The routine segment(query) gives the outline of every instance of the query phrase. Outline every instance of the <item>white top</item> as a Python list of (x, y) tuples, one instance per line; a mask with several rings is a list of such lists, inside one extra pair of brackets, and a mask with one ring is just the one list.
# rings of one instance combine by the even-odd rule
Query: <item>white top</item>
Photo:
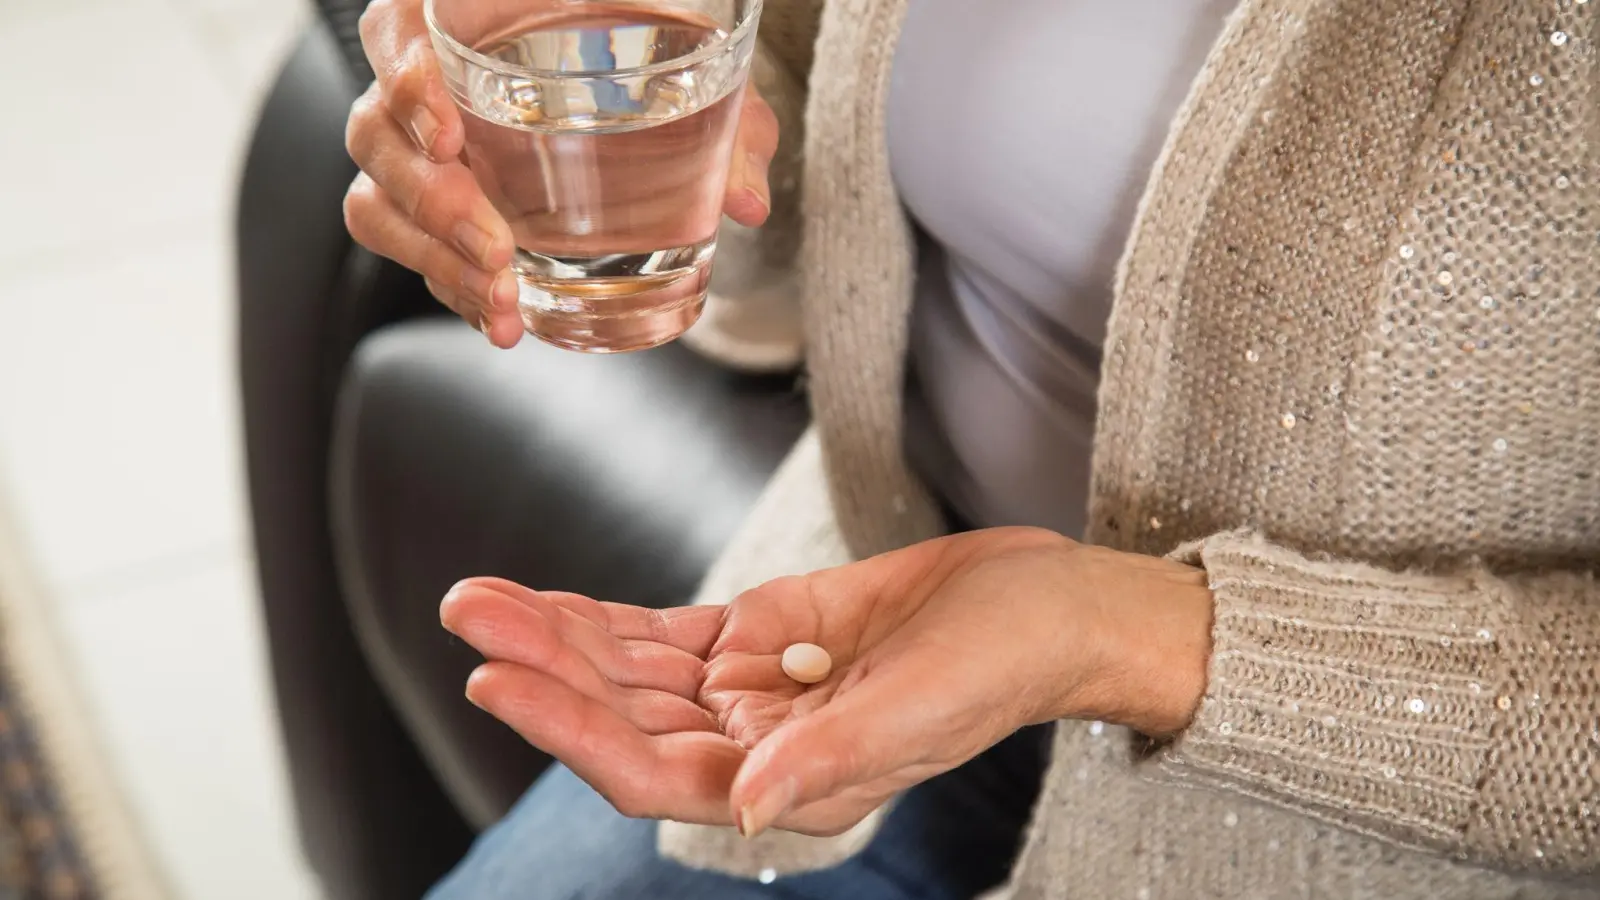
[(1236, 0), (912, 0), (893, 67), (888, 124), (892, 171), (902, 199), (925, 235), (911, 335), (913, 387), (908, 398), (908, 450), (918, 471), (974, 525), (1031, 524), (1081, 534), (1086, 505), (1100, 349), (1110, 308), (1114, 273), (1143, 188), (1175, 114)]

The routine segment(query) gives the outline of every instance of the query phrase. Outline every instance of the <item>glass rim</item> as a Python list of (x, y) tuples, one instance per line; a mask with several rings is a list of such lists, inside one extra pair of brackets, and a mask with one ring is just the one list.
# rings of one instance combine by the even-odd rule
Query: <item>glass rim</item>
[(424, 18), (431, 37), (442, 40), (451, 52), (480, 67), (508, 76), (530, 76), (538, 78), (618, 78), (657, 74), (693, 66), (711, 59), (737, 45), (758, 23), (765, 0), (734, 0), (748, 4), (746, 16), (722, 40), (671, 60), (624, 68), (585, 70), (566, 70), (544, 69), (514, 64), (479, 52), (466, 45), (439, 25), (435, 10), (436, 0), (424, 0)]

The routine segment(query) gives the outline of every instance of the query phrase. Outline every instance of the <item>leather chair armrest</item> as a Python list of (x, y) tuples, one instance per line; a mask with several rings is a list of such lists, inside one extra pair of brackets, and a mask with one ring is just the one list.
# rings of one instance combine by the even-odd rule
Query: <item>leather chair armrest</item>
[(416, 279), (354, 249), (343, 225), (342, 198), (355, 169), (342, 147), (347, 109), (360, 88), (325, 22), (309, 27), (266, 100), (244, 169), (237, 214), (238, 339), (248, 481), (260, 586), (273, 675), (303, 848), (331, 900), (386, 900), (419, 896), (468, 846), (474, 834), (439, 788), (363, 660), (340, 593), (332, 555), (326, 486), (334, 400), (350, 351), (368, 329), (429, 307)]

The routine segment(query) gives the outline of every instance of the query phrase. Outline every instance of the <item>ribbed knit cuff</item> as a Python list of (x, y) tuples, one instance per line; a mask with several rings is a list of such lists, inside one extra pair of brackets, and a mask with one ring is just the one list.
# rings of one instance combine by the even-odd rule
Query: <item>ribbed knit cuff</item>
[(1501, 689), (1508, 681), (1496, 636), (1505, 616), (1497, 594), (1480, 575), (1430, 576), (1391, 573), (1364, 565), (1307, 559), (1244, 532), (1220, 534), (1179, 550), (1176, 556), (1206, 569), (1216, 604), (1208, 688), (1194, 724), (1154, 756), (1163, 777), (1227, 788), (1356, 830), (1442, 846), (1456, 845), (1470, 822), (1497, 717), (1512, 703)]

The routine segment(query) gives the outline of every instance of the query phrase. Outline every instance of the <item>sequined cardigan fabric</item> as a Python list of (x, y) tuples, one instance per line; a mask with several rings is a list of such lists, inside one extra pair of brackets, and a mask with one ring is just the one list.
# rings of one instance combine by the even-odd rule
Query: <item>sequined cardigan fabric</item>
[[(1108, 339), (1094, 477), (1092, 540), (1128, 550), (1182, 556), (1207, 568), (1217, 603), (1209, 687), (1195, 724), (1171, 745), (1152, 747), (1119, 730), (1062, 722), (1044, 793), (1010, 890), (1018, 898), (1508, 898), (1600, 896), (1600, 486), (1600, 77), (1595, 50), (1600, 0), (1243, 0), (1173, 125), (1127, 246)], [(902, 461), (899, 404), (912, 266), (908, 230), (889, 177), (883, 119), (888, 72), (905, 0), (831, 0), (822, 6), (768, 1), (789, 15), (788, 39), (811, 36), (793, 23), (819, 12), (806, 124), (802, 267), (815, 423), (701, 593), (715, 602), (760, 579), (886, 550), (939, 532), (939, 516)], [(869, 838), (872, 822), (834, 842), (778, 835), (745, 844), (719, 830), (663, 826), (662, 849), (690, 863), (751, 874), (828, 865)]]

